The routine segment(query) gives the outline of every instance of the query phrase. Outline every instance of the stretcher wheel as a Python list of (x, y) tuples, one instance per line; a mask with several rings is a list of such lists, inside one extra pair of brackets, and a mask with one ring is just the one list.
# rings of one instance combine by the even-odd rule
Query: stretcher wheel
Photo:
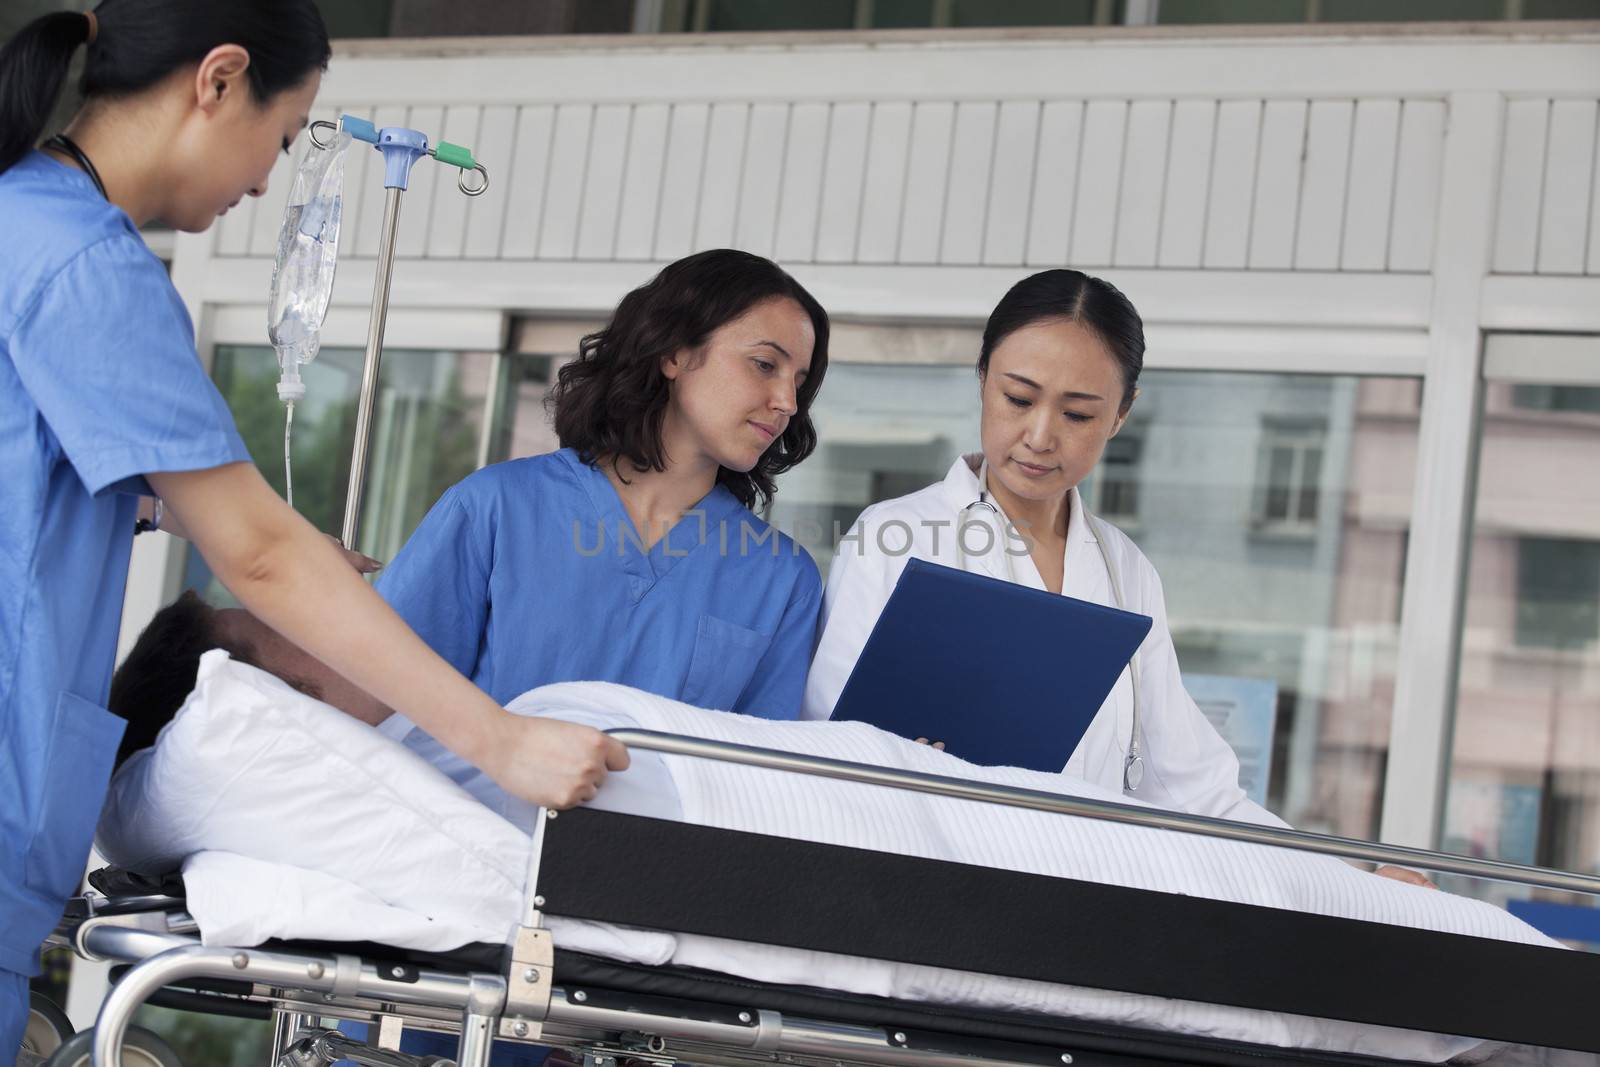
[[(177, 1054), (166, 1041), (151, 1031), (132, 1025), (127, 1031), (123, 1042), (122, 1059), (123, 1067), (183, 1067)], [(86, 1030), (69, 1039), (44, 1063), (42, 1067), (91, 1067), (93, 1030)]]
[(30, 992), (30, 1011), (25, 1027), (21, 1049), (43, 1059), (48, 1057), (74, 1035), (75, 1030), (67, 1016), (52, 1000), (37, 992)]

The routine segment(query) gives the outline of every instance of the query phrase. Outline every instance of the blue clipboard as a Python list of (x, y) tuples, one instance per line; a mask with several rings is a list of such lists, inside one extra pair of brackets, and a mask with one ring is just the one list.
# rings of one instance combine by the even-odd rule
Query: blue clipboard
[(909, 739), (943, 741), (948, 752), (979, 765), (1019, 767), (1048, 772), (1061, 771), (1153, 623), (1149, 617), (912, 558), (899, 579), (833, 709), (832, 720), (864, 721)]

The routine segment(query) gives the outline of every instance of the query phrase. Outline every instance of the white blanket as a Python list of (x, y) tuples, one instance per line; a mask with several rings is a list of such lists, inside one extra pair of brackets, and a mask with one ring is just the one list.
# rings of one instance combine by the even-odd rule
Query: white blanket
[[(203, 664), (201, 687), (151, 755), (118, 775), (102, 826), (101, 847), (112, 860), (152, 866), (181, 855), (191, 910), (209, 943), (246, 945), (274, 936), (366, 940), (429, 948), (506, 936), (522, 902), (508, 875), (526, 861), (526, 838), (489, 811), (466, 827), (462, 791), (395, 744), (223, 657)], [(1541, 945), (1556, 944), (1498, 908), (1372, 876), (1337, 860), (1270, 848), (671, 756), (664, 757), (684, 819), (707, 825), (974, 864)], [(1275, 1045), (1441, 1061), (1474, 1048), (1471, 1040), (732, 942), (551, 920), (558, 946), (649, 964), (671, 962), (771, 982), (803, 984), (929, 1003), (1002, 1008)], [(696, 709), (614, 685), (587, 683), (549, 686), (520, 698), (513, 710), (644, 728), (1104, 799), (1123, 799), (1061, 776), (973, 766), (858, 723), (778, 723)], [(294, 806), (295, 821), (286, 824), (273, 789), (317, 798)], [(173, 797), (173, 775), (189, 780), (183, 797)], [(165, 846), (149, 827), (175, 827)], [(195, 789), (224, 793), (199, 806)], [(139, 855), (119, 854), (119, 842), (132, 839)]]

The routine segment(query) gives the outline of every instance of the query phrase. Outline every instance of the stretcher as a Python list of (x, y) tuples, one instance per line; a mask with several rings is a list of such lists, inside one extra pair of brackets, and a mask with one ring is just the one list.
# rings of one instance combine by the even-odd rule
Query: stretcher
[[(407, 952), (376, 945), (285, 943), (248, 947), (203, 946), (174, 880), (147, 887), (100, 878), (110, 892), (76, 900), (53, 939), (87, 958), (128, 965), (104, 1003), (90, 1043), (95, 1067), (122, 1067), (121, 1044), (135, 1010), (145, 1002), (274, 1020), (273, 1064), (306, 1067), (344, 1061), (377, 1067), (437, 1067), (440, 1061), (397, 1051), (401, 1027), (459, 1034), (458, 1065), (485, 1067), (494, 1040), (553, 1046), (594, 1067), (620, 1063), (932, 1065), (942, 1067), (1325, 1064), (1394, 1066), (1396, 1059), (1255, 1045), (1011, 1011), (975, 1010), (831, 991), (822, 975), (814, 985), (771, 984), (682, 967), (629, 964), (562, 949), (547, 920), (559, 917), (1246, 1008), (1469, 1036), (1507, 1045), (1490, 1063), (1600, 1064), (1600, 1028), (1592, 1015), (1600, 958), (1589, 954), (802, 841), (608, 811), (546, 812), (536, 825), (522, 921), (505, 945), (476, 945), (446, 954)], [(617, 730), (630, 749), (671, 753), (1086, 817), (1588, 893), (1600, 891), (1600, 879), (1251, 825), (640, 730)], [(369, 1043), (356, 1042), (327, 1025), (338, 1018), (370, 1022)]]

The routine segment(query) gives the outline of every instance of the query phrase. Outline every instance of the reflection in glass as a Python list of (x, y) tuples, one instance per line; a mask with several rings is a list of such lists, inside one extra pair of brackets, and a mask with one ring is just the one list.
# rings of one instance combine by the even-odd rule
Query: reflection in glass
[[(1411, 509), (1420, 384), (1410, 380), (1303, 375), (1149, 371), (1141, 378), (1141, 399), (1101, 464), (1080, 488), (1088, 505), (1134, 538), (1162, 575), (1171, 627), (1188, 688), (1242, 756), (1244, 779), (1258, 779), (1267, 805), (1300, 827), (1357, 837), (1376, 836), (1393, 696), (1402, 570)], [(783, 477), (771, 518), (809, 548), (826, 571), (836, 539), (867, 504), (939, 482), (957, 456), (978, 448), (978, 389), (970, 365), (868, 365), (836, 362), (814, 411), (821, 442), (815, 455)]]
[[(485, 400), (499, 358), (495, 353), (386, 349), (380, 376), (360, 534), (360, 550), (383, 561), (392, 557), (442, 492), (479, 465)], [(296, 406), (293, 445), (296, 508), (319, 529), (336, 535), (342, 523), (361, 376), (362, 351), (345, 348), (324, 348), (316, 361), (303, 369), (308, 396)], [(281, 495), (284, 489), (283, 444), (285, 411), (274, 390), (279, 371), (271, 350), (263, 346), (220, 346), (213, 365), (213, 377), (230, 407), (245, 443), (266, 479)], [(186, 585), (226, 600), (198, 553), (190, 551)]]
[(1452, 764), (1443, 845), (1453, 851), (1584, 872), (1600, 872), (1600, 477), (1600, 387), (1490, 383), (1485, 390), (1475, 513), (1461, 641)]

